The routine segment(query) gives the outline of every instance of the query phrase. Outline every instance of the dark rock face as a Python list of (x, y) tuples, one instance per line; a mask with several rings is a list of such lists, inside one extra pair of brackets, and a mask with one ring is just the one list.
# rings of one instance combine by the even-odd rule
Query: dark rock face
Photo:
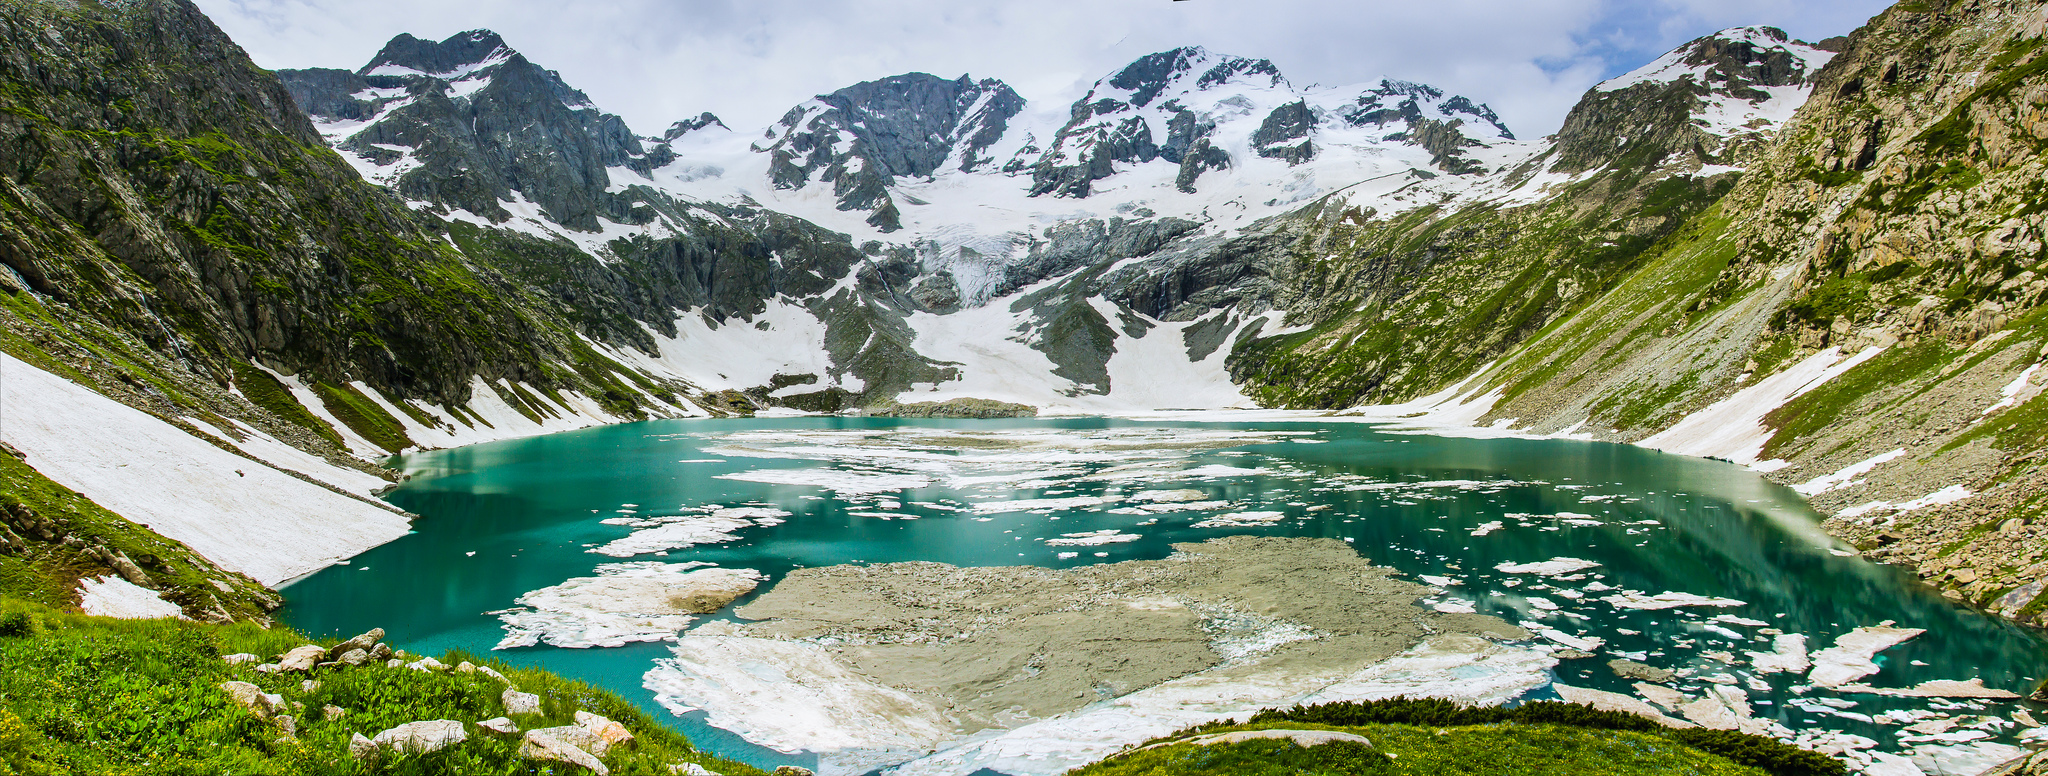
[(832, 184), (841, 210), (866, 210), (889, 206), (886, 187), (898, 177), (928, 177), (946, 167), (972, 172), (991, 163), (984, 152), (1004, 135), (1010, 119), (1023, 109), (1024, 100), (1005, 84), (992, 78), (976, 81), (965, 75), (950, 81), (920, 72), (861, 83), (827, 94), (791, 109), (770, 132), (775, 137), (761, 150), (771, 154), (771, 183), (782, 188), (801, 188), (814, 183)]
[(1314, 120), (1305, 102), (1299, 100), (1274, 109), (1263, 121), (1260, 127), (1250, 137), (1259, 156), (1282, 159), (1293, 165), (1306, 161), (1314, 154), (1313, 144), (1307, 139)]
[(495, 54), (509, 51), (500, 36), (488, 30), (473, 30), (456, 34), (440, 42), (427, 41), (402, 33), (387, 43), (360, 72), (366, 75), (377, 74), (379, 69), (388, 65), (395, 69), (411, 70), (430, 75), (444, 75), (453, 73), (464, 67), (486, 62)]
[(354, 72), (338, 69), (314, 68), (308, 69), (279, 71), (280, 76), (296, 104), (309, 115), (345, 120), (361, 120), (373, 115), (376, 109), (374, 102), (353, 96), (372, 87), (366, 79)]
[(662, 135), (663, 141), (672, 141), (689, 133), (713, 127), (730, 131), (718, 117), (707, 111), (694, 118), (674, 122)]
[[(409, 159), (418, 164), (392, 182), (404, 198), (469, 211), (501, 223), (512, 216), (501, 203), (522, 198), (537, 204), (548, 219), (573, 229), (596, 231), (599, 216), (621, 222), (637, 222), (631, 201), (606, 191), (610, 182), (606, 168), (621, 166), (645, 172), (674, 158), (664, 146), (648, 150), (618, 117), (600, 112), (555, 73), (531, 63), (489, 31), (471, 31), (435, 43), (398, 35), (351, 80), (332, 70), (285, 70), (279, 72), (302, 108), (318, 121), (373, 119), (369, 125), (340, 141), (336, 147), (383, 166)], [(713, 116), (691, 130), (717, 122)]]
[(1167, 137), (1164, 146), (1154, 143), (1154, 129), (1138, 109), (1150, 106), (1166, 91), (1215, 89), (1236, 82), (1271, 87), (1286, 83), (1270, 60), (1213, 56), (1198, 47), (1186, 47), (1144, 56), (1100, 82), (1072, 106), (1069, 122), (1058, 131), (1049, 147), (1031, 166), (1031, 195), (1087, 197), (1094, 182), (1116, 173), (1116, 163), (1139, 164), (1162, 158), (1182, 166), (1176, 185), (1184, 191), (1192, 191), (1195, 180), (1203, 171), (1228, 167), (1228, 155), (1204, 141), (1215, 125), (1170, 98), (1158, 105), (1171, 116), (1159, 133)]

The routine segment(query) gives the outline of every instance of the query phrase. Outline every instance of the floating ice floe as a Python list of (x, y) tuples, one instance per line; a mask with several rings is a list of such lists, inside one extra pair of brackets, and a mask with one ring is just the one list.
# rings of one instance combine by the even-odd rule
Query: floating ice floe
[(833, 491), (841, 497), (857, 496), (925, 487), (933, 483), (933, 478), (914, 474), (871, 474), (828, 469), (759, 469), (742, 472), (714, 475), (720, 479), (755, 482), (778, 485), (811, 486)]
[(1713, 597), (1681, 592), (1666, 592), (1648, 596), (1636, 591), (1625, 590), (1616, 594), (1605, 596), (1601, 599), (1618, 608), (1646, 610), (1660, 610), (1684, 607), (1704, 606), (1709, 607), (1725, 607), (1744, 606), (1746, 602), (1727, 598)]
[(1752, 665), (1758, 672), (1765, 673), (1781, 672), (1798, 674), (1806, 672), (1811, 666), (1806, 644), (1806, 637), (1802, 634), (1783, 634), (1774, 637), (1774, 652), (1748, 652)]
[(1094, 546), (1137, 541), (1142, 536), (1135, 534), (1125, 534), (1115, 529), (1104, 529), (1096, 531), (1064, 534), (1059, 538), (1045, 540), (1045, 544), (1052, 546)]
[(1179, 489), (1175, 490), (1143, 490), (1127, 496), (1126, 500), (1132, 502), (1188, 502), (1208, 500), (1208, 494), (1204, 491), (1193, 489)]
[(1878, 653), (1925, 633), (1924, 629), (1881, 627), (1860, 627), (1837, 638), (1834, 646), (1812, 654), (1814, 666), (1808, 675), (1809, 680), (1817, 686), (1832, 688), (1877, 673), (1880, 669), (1872, 660)]
[(1480, 537), (1485, 536), (1495, 531), (1500, 530), (1505, 527), (1503, 522), (1498, 520), (1487, 522), (1473, 528), (1470, 532), (1471, 536)]
[(522, 608), (497, 612), (506, 632), (494, 650), (531, 646), (543, 641), (552, 646), (568, 648), (617, 647), (626, 643), (670, 639), (694, 620), (693, 615), (716, 611), (740, 596), (752, 591), (766, 576), (752, 569), (705, 568), (703, 563), (628, 562), (597, 566), (598, 576), (573, 578), (556, 585), (528, 592), (517, 599)]
[(1503, 562), (1495, 566), (1496, 570), (1506, 573), (1521, 574), (1534, 574), (1544, 576), (1557, 576), (1575, 573), (1600, 566), (1599, 562), (1573, 558), (1561, 557), (1546, 561), (1518, 564), (1510, 562)]
[(1950, 746), (1922, 745), (1913, 750), (1911, 761), (1925, 776), (1978, 776), (1992, 767), (2025, 753), (2025, 748), (1985, 741)]
[(975, 503), (971, 506), (977, 514), (995, 514), (1034, 511), (1035, 510), (1057, 510), (1096, 506), (1115, 503), (1117, 499), (1093, 496), (1079, 496), (1075, 497), (1026, 499), (984, 502)]
[(1723, 623), (1751, 627), (1763, 627), (1769, 625), (1767, 622), (1728, 614), (1722, 614), (1709, 618), (1711, 622)]
[(1541, 637), (1567, 647), (1589, 652), (1596, 651), (1605, 645), (1604, 639), (1594, 636), (1574, 636), (1555, 629), (1539, 626), (1531, 629)]
[(699, 545), (737, 541), (736, 531), (757, 525), (779, 525), (790, 513), (777, 509), (761, 507), (717, 508), (709, 514), (660, 517), (630, 523), (635, 526), (648, 525), (652, 526), (587, 551), (621, 558)]
[(1680, 712), (1686, 719), (1706, 728), (1739, 731), (1747, 734), (1790, 738), (1793, 732), (1773, 719), (1758, 719), (1753, 716), (1746, 691), (1733, 686), (1716, 684), (1705, 687), (1702, 697), (1681, 707)]
[(2008, 700), (2021, 698), (2018, 693), (1996, 688), (1986, 688), (1981, 678), (1974, 678), (1966, 681), (1950, 680), (1932, 680), (1910, 688), (1878, 688), (1863, 684), (1841, 684), (1835, 688), (1838, 692), (1853, 693), (1863, 693), (1899, 697), (1978, 698)]
[(1217, 515), (1192, 524), (1196, 528), (1248, 527), (1273, 525), (1285, 517), (1285, 513), (1274, 511), (1249, 511)]

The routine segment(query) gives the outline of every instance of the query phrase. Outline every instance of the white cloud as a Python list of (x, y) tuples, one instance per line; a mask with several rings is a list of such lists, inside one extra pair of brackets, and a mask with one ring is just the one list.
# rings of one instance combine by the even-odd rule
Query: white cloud
[(1231, 54), (1272, 59), (1297, 85), (1365, 82), (1384, 76), (1425, 82), (1491, 105), (1521, 137), (1552, 132), (1582, 92), (1601, 78), (1624, 72), (1695, 36), (1738, 24), (1775, 24), (1806, 40), (1844, 33), (1884, 5), (1874, 0), (1804, 3), (1775, 0), (1441, 0), (1383, 3), (1348, 0), (1039, 0), (1003, 2), (944, 0), (621, 0), (567, 4), (558, 0), (196, 0), (263, 67), (360, 67), (390, 38), (401, 32), (436, 40), (467, 29), (492, 28), (534, 62), (553, 69), (641, 133), (655, 133), (672, 121), (709, 109), (740, 131), (765, 126), (803, 98), (865, 80), (911, 71), (1004, 79), (1042, 111), (1063, 111), (1089, 82), (1146, 53), (1192, 44)]

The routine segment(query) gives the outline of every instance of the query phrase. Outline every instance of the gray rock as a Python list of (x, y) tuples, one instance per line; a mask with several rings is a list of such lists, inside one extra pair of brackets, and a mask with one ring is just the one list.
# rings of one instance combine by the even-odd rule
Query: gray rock
[(421, 657), (423, 658), (405, 665), (409, 668), (422, 671), (446, 671), (449, 667), (445, 664), (431, 657)]
[(592, 751), (601, 755), (611, 747), (632, 741), (634, 737), (627, 728), (620, 723), (603, 716), (580, 710), (574, 713), (575, 723), (603, 741), (602, 745)]
[(292, 649), (278, 658), (278, 666), (281, 671), (306, 671), (312, 668), (326, 656), (327, 652), (326, 648), (317, 645), (309, 644)]
[(1660, 683), (1670, 682), (1676, 675), (1673, 671), (1655, 667), (1629, 660), (1617, 658), (1609, 661), (1608, 666), (1620, 678)]
[[(407, 723), (382, 731), (370, 739), (372, 756), (379, 755), (386, 751), (402, 754), (425, 754), (467, 741), (467, 734), (461, 721), (443, 719)], [(350, 752), (355, 753), (357, 748), (352, 740)]]
[(695, 763), (674, 763), (667, 765), (670, 776), (723, 776), (717, 772), (711, 771)]
[(358, 666), (368, 663), (371, 659), (368, 652), (362, 649), (352, 649), (340, 654), (335, 662), (350, 666)]
[(525, 733), (518, 753), (521, 757), (538, 760), (563, 762), (586, 768), (601, 776), (608, 776), (608, 768), (585, 747), (599, 745), (603, 741), (582, 728), (575, 726), (565, 726), (530, 730)]
[(346, 715), (346, 710), (340, 707), (330, 704), (322, 705), (322, 719), (327, 720), (338, 719)]
[(772, 776), (814, 776), (814, 772), (809, 769), (797, 766), (779, 766), (772, 772)]
[(248, 653), (236, 653), (223, 656), (223, 660), (229, 665), (240, 665), (260, 662), (260, 658), (256, 655)]
[(300, 687), (302, 693), (310, 693), (315, 691), (322, 685), (319, 681), (307, 679), (309, 680), (302, 680)]
[(1569, 648), (1563, 648), (1552, 653), (1553, 656), (1561, 660), (1567, 660), (1586, 659), (1596, 657), (1596, 653), (1592, 652)]
[(393, 651), (388, 644), (380, 642), (374, 645), (369, 651), (368, 656), (371, 661), (382, 661), (390, 659), (393, 655)]
[(219, 686), (237, 703), (262, 718), (270, 718), (288, 709), (281, 695), (263, 692), (258, 686), (251, 683), (239, 681), (230, 681)]
[(374, 741), (358, 732), (352, 734), (351, 739), (348, 745), (348, 750), (351, 756), (361, 760), (373, 759), (377, 755), (378, 748)]
[(272, 719), (278, 725), (283, 737), (288, 739), (296, 737), (297, 723), (296, 717), (289, 715), (278, 715)]
[(480, 728), (493, 733), (509, 735), (520, 732), (518, 725), (508, 718), (501, 716), (476, 723)]
[(360, 650), (367, 652), (384, 637), (385, 631), (381, 628), (375, 628), (367, 632), (337, 644), (327, 650), (328, 660), (340, 660), (341, 656), (351, 651)]
[(501, 700), (508, 714), (515, 715), (529, 715), (542, 713), (542, 706), (540, 698), (537, 694), (520, 692), (509, 687), (501, 693)]
[(254, 670), (260, 673), (275, 674), (281, 671), (279, 664), (275, 663), (266, 663), (255, 666)]

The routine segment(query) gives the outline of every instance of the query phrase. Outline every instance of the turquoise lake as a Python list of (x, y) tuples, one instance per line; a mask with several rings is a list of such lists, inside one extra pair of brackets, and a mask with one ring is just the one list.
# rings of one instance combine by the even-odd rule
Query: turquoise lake
[[(1094, 418), (969, 421), (804, 417), (643, 422), (403, 456), (393, 463), (413, 478), (386, 499), (420, 516), (413, 533), (289, 586), (283, 619), (313, 634), (347, 635), (382, 626), (403, 649), (432, 655), (452, 647), (557, 671), (617, 691), (712, 750), (762, 765), (805, 763), (659, 707), (641, 678), (668, 651), (661, 641), (582, 649), (537, 646), (491, 651), (507, 633), (498, 615), (526, 594), (622, 561), (698, 561), (765, 573), (759, 595), (792, 568), (920, 560), (969, 566), (1026, 565), (1057, 567), (1166, 557), (1174, 544), (1240, 534), (1341, 538), (1371, 560), (1441, 587), (1422, 606), (1472, 606), (1481, 613), (1602, 642), (1599, 658), (1561, 661), (1557, 681), (1626, 694), (1632, 689), (1605, 665), (1615, 655), (1694, 674), (1677, 682), (1691, 688), (1718, 672), (1743, 682), (1757, 717), (1864, 736), (1896, 751), (1901, 726), (1866, 720), (1885, 711), (1930, 709), (1948, 715), (2043, 713), (2035, 703), (1936, 700), (1798, 690), (1804, 676), (1748, 671), (1744, 651), (1770, 652), (1774, 632), (1805, 634), (1816, 652), (1853, 628), (1890, 622), (1928, 632), (1878, 655), (1881, 672), (1862, 681), (1881, 687), (1906, 687), (1930, 680), (1981, 678), (1987, 686), (2028, 693), (2043, 674), (2048, 645), (2039, 633), (1956, 606), (1901, 570), (1864, 561), (1818, 530), (1817, 517), (1796, 493), (1737, 466), (1614, 444), (1560, 440), (1450, 438), (1384, 430), (1361, 424), (1282, 420), (1223, 423)], [(713, 505), (787, 514), (732, 531), (733, 540), (628, 556), (593, 552), (672, 516), (702, 515)], [(1731, 599), (1740, 605), (1631, 610), (1612, 601), (1629, 592)], [(1596, 563), (1575, 574), (1538, 575), (1511, 569), (1556, 558)], [(1983, 725), (1993, 741), (2012, 741), (2017, 725)], [(1147, 490), (1183, 492), (1176, 503), (1136, 497)], [(1002, 502), (1041, 499), (1020, 512)]]

